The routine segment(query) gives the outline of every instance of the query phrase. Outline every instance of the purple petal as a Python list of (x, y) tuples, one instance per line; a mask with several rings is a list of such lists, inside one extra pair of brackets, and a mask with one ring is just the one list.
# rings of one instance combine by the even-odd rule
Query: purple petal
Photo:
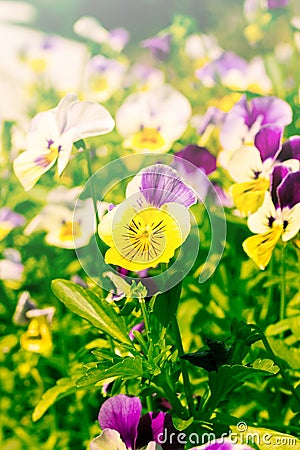
[(289, 4), (289, 0), (268, 0), (268, 1), (267, 5), (268, 9), (273, 9), (282, 8), (288, 5)]
[(14, 226), (21, 226), (25, 223), (25, 219), (23, 215), (16, 213), (9, 208), (8, 207), (4, 207), (0, 209), (0, 222), (8, 222), (12, 224)]
[(113, 29), (109, 32), (112, 44), (114, 45), (121, 50), (125, 47), (128, 42), (130, 38), (130, 35), (128, 31), (124, 28), (115, 28), (117, 29)]
[(275, 159), (277, 153), (279, 149), (282, 135), (282, 128), (274, 127), (270, 126), (266, 126), (261, 129), (255, 136), (255, 145), (260, 152), (262, 161), (264, 161), (269, 158)]
[(138, 431), (137, 448), (143, 447), (149, 442), (154, 441), (162, 446), (163, 450), (184, 450), (184, 445), (178, 441), (177, 436), (179, 435), (179, 431), (175, 429), (173, 424), (171, 415), (169, 413), (157, 412), (151, 412), (142, 416), (138, 427)]
[(283, 210), (284, 207), (289, 207), (290, 209), (298, 203), (300, 203), (300, 171), (296, 171), (298, 172), (290, 173), (287, 175), (279, 186), (277, 190), (279, 201), (280, 206)]
[(197, 197), (190, 187), (187, 186), (182, 180), (177, 172), (169, 166), (161, 164), (156, 164), (143, 170), (142, 171), (141, 184), (140, 189), (148, 203), (154, 206), (159, 207), (167, 203), (174, 202), (182, 204), (188, 207), (196, 203), (197, 201)]
[(271, 174), (270, 179), (270, 189), (272, 200), (276, 209), (277, 208), (281, 205), (279, 205), (279, 201), (277, 193), (277, 189), (283, 180), (288, 174), (290, 170), (286, 167), (282, 165), (277, 165), (279, 166), (275, 166)]
[(98, 417), (99, 423), (102, 430), (106, 428), (115, 430), (119, 432), (122, 439), (126, 446), (130, 450), (134, 450), (137, 436), (137, 429), (141, 414), (142, 408), (141, 401), (136, 397), (130, 397), (123, 394), (120, 394), (105, 401), (100, 410)]
[(135, 338), (134, 333), (133, 335), (133, 331), (137, 331), (142, 332), (144, 329), (144, 323), (143, 321), (139, 323), (132, 327), (132, 328), (129, 333), (129, 337), (132, 342)]
[(260, 116), (262, 119), (261, 125), (267, 125), (265, 124), (274, 125), (280, 127), (284, 127), (289, 124), (292, 120), (292, 112), (291, 108), (287, 102), (276, 97), (268, 96), (263, 97), (258, 97), (253, 99), (250, 103), (251, 112), (249, 119), (249, 126), (251, 126)]
[(294, 136), (290, 138), (282, 145), (282, 148), (277, 158), (278, 160), (282, 162), (291, 159), (295, 159), (300, 160), (300, 136)]
[(168, 55), (170, 51), (171, 47), (171, 41), (172, 37), (169, 33), (165, 35), (159, 36), (155, 36), (151, 38), (147, 39), (142, 42), (142, 47), (151, 50), (153, 56), (159, 60), (164, 60)]
[(245, 60), (234, 53), (229, 51), (224, 53), (218, 58), (212, 62), (209, 63), (200, 69), (196, 70), (196, 75), (199, 80), (205, 79), (209, 79), (214, 82), (217, 82), (219, 78), (223, 77), (231, 70), (238, 70), (244, 72), (247, 68), (247, 64), (246, 60)]
[(197, 131), (200, 135), (204, 133), (207, 128), (210, 124), (217, 126), (221, 124), (223, 121), (226, 114), (225, 112), (215, 107), (209, 107), (207, 111), (201, 120), (201, 124), (198, 130)]
[(184, 164), (185, 160), (191, 163), (198, 168), (203, 170), (207, 175), (211, 173), (216, 170), (216, 158), (204, 147), (200, 147), (192, 144), (187, 146), (182, 150), (178, 152), (175, 156), (179, 158), (182, 158), (182, 162), (187, 173), (191, 173), (193, 171), (193, 167), (189, 164)]

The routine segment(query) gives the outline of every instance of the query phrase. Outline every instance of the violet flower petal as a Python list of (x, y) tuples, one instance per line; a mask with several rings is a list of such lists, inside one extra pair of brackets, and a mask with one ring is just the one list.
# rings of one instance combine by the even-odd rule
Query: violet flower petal
[(130, 397), (123, 394), (119, 394), (105, 401), (100, 409), (98, 417), (99, 423), (102, 430), (108, 428), (119, 432), (122, 440), (129, 450), (134, 450), (137, 436), (137, 429), (141, 414), (142, 408), (140, 399), (136, 397)]
[(206, 175), (211, 173), (216, 170), (216, 159), (206, 148), (191, 144), (187, 146), (176, 154), (175, 157), (182, 158), (182, 162), (187, 173), (188, 174), (193, 171), (193, 167), (189, 164), (184, 164), (185, 160), (191, 163), (198, 168), (203, 169)]
[(269, 158), (275, 159), (277, 153), (280, 148), (280, 144), (282, 135), (282, 128), (270, 126), (266, 126), (261, 129), (255, 136), (255, 145), (260, 152), (262, 161), (264, 161)]
[(271, 174), (270, 179), (270, 189), (272, 200), (276, 209), (280, 206), (279, 203), (278, 195), (277, 194), (277, 190), (278, 186), (282, 183), (283, 179), (287, 176), (289, 172), (288, 168), (282, 165), (277, 165), (279, 166), (275, 166)]
[(191, 188), (186, 185), (175, 170), (166, 165), (160, 164), (156, 164), (144, 169), (141, 173), (141, 181), (140, 190), (148, 203), (154, 206), (159, 207), (167, 203), (174, 202), (185, 205), (187, 208), (197, 202), (197, 197)]
[(282, 148), (277, 158), (278, 160), (282, 162), (291, 159), (295, 159), (300, 160), (300, 136), (291, 136), (282, 146)]
[(277, 194), (279, 199), (279, 203), (282, 210), (285, 207), (293, 208), (297, 203), (300, 203), (300, 171), (298, 171), (293, 173), (289, 173), (284, 179), (277, 189)]

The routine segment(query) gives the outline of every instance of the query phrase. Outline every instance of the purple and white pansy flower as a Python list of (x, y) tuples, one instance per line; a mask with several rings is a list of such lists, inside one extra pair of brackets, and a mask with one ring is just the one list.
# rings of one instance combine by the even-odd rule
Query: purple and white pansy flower
[[(151, 412), (141, 416), (142, 412), (142, 405), (140, 399), (136, 397), (130, 397), (124, 394), (120, 394), (105, 401), (102, 406), (99, 413), (98, 418), (102, 433), (93, 440), (90, 445), (90, 450), (136, 450), (140, 449), (149, 450), (183, 450), (183, 446), (177, 439), (178, 432), (173, 426), (170, 414), (161, 412)], [(162, 443), (160, 446), (160, 441), (164, 442), (164, 437), (166, 433), (169, 435), (173, 434), (172, 443)]]
[(243, 244), (243, 248), (248, 255), (257, 265), (260, 269), (264, 269), (269, 262), (273, 251), (277, 243), (281, 238), (284, 243), (295, 237), (299, 231), (300, 223), (300, 171), (294, 172), (290, 172), (287, 167), (281, 165), (275, 167), (272, 174), (271, 179), (270, 193), (266, 192), (264, 202), (257, 212), (249, 216), (248, 221), (248, 226), (251, 231), (257, 235), (246, 238)]
[(284, 127), (292, 122), (292, 110), (288, 103), (276, 97), (268, 96), (254, 98), (248, 102), (244, 95), (239, 102), (225, 115), (221, 125), (220, 136), (220, 140), (223, 150), (219, 156), (219, 162), (222, 167), (227, 168), (230, 159), (234, 153), (244, 145), (250, 144), (254, 143), (255, 137), (262, 127), (266, 128), (267, 126), (279, 128), (283, 131)]
[(134, 93), (128, 96), (117, 111), (116, 120), (117, 129), (124, 139), (123, 146), (129, 148), (138, 153), (149, 152), (165, 153), (170, 149), (174, 141), (180, 138), (186, 129), (191, 115), (191, 107), (189, 102), (185, 96), (169, 85), (164, 85), (157, 88), (144, 92)]
[(14, 170), (16, 175), (25, 189), (30, 190), (44, 173), (48, 171), (57, 161), (58, 167), (58, 175), (61, 175), (71, 158), (72, 146), (76, 141), (89, 137), (105, 134), (111, 131), (114, 126), (114, 121), (108, 111), (102, 106), (96, 103), (87, 101), (79, 101), (76, 93), (68, 93), (59, 103), (57, 107), (48, 111), (39, 113), (32, 119), (27, 142), (27, 150), (19, 155), (14, 162)]
[(300, 137), (296, 136), (292, 137), (281, 146), (282, 129), (274, 126), (267, 126), (262, 128), (255, 136), (255, 146), (250, 145), (244, 146), (235, 152), (229, 161), (227, 169), (232, 179), (236, 182), (231, 188), (231, 193), (236, 207), (245, 215), (254, 213), (263, 202), (265, 192), (269, 187), (271, 173), (278, 164), (286, 166), (292, 171), (298, 171), (300, 167)]

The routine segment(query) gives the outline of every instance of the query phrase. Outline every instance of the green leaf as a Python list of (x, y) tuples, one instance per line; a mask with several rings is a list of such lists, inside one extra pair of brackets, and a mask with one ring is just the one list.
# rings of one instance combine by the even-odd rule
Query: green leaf
[(80, 387), (84, 387), (92, 384), (95, 385), (109, 378), (118, 377), (122, 377), (122, 379), (129, 379), (138, 377), (143, 375), (142, 358), (138, 356), (134, 357), (127, 357), (120, 362), (111, 367), (105, 367), (103, 363), (99, 363), (94, 367), (88, 370), (86, 374), (79, 378), (76, 382), (76, 386)]
[(273, 361), (270, 359), (258, 359), (253, 363), (252, 367), (255, 369), (264, 371), (268, 372), (272, 374), (276, 374), (280, 371), (279, 367), (275, 365)]
[[(181, 291), (182, 283), (180, 282), (173, 287), (169, 290), (161, 294), (157, 295), (153, 307), (153, 312), (159, 321), (163, 326), (167, 328), (171, 321), (173, 316), (175, 315), (178, 307)], [(174, 274), (174, 278), (179, 279), (178, 274)], [(171, 278), (169, 282), (170, 286), (172, 283)]]
[(96, 327), (113, 338), (123, 343), (131, 343), (123, 320), (117, 313), (112, 306), (104, 300), (99, 298), (90, 290), (85, 289), (73, 282), (61, 279), (52, 281), (52, 290), (62, 303), (74, 313), (87, 320)]
[(40, 401), (35, 408), (32, 415), (32, 419), (34, 422), (40, 419), (51, 406), (58, 400), (78, 390), (73, 379), (67, 378), (62, 379), (58, 380), (56, 385), (44, 393)]

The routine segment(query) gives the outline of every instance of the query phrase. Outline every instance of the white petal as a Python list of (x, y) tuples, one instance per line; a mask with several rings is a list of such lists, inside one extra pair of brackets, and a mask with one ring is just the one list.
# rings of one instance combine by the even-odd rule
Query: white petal
[(67, 165), (70, 160), (72, 151), (73, 141), (73, 137), (74, 137), (72, 132), (67, 132), (62, 135), (59, 142), (61, 147), (61, 149), (58, 155), (57, 165), (58, 171), (58, 175), (60, 176), (63, 172)]
[(109, 112), (102, 106), (95, 102), (83, 101), (82, 102), (76, 101), (69, 105), (67, 117), (67, 122), (64, 128), (64, 132), (72, 130), (73, 134), (73, 141), (75, 142), (80, 139), (83, 139), (88, 137), (101, 135), (110, 132), (114, 127), (114, 121)]
[(253, 181), (254, 177), (254, 172), (261, 172), (263, 168), (262, 162), (259, 150), (252, 146), (244, 146), (235, 152), (229, 161), (227, 169), (229, 173), (233, 180), (239, 183), (249, 181)]
[(268, 218), (271, 217), (276, 218), (276, 212), (274, 204), (273, 204), (271, 196), (269, 192), (266, 192), (264, 202), (262, 206), (258, 209), (256, 213), (252, 214), (248, 217), (248, 226), (251, 231), (256, 234), (262, 234), (266, 232), (270, 231), (270, 227), (268, 225)]
[(298, 233), (300, 225), (300, 203), (297, 203), (291, 210), (287, 218), (288, 222), (288, 225), (283, 233), (282, 238), (283, 241), (285, 242), (291, 239)]
[(122, 440), (121, 441), (120, 435), (117, 431), (110, 429), (104, 429), (101, 434), (101, 435), (97, 437), (91, 442), (90, 446), (90, 450), (127, 450), (125, 445)]
[(107, 30), (93, 17), (89, 16), (83, 16), (75, 22), (73, 28), (75, 33), (82, 37), (89, 39), (100, 44), (105, 42), (109, 39), (109, 34)]
[(50, 151), (40, 151), (38, 154), (37, 152), (25, 151), (18, 156), (14, 161), (14, 171), (17, 177), (22, 185), (26, 191), (30, 190), (36, 183), (42, 175), (50, 169), (54, 165), (57, 158), (56, 157), (48, 164), (42, 165), (37, 163), (38, 160), (44, 156), (48, 155)]
[(66, 96), (62, 98), (58, 105), (55, 109), (56, 119), (60, 135), (61, 134), (66, 131), (65, 130), (67, 125), (68, 119), (68, 115), (71, 105), (76, 104), (78, 101), (78, 97), (76, 93), (72, 92), (71, 92), (66, 95)]
[(186, 239), (190, 231), (191, 226), (190, 223), (190, 215), (189, 211), (185, 206), (178, 203), (172, 202), (164, 205), (160, 208), (168, 212), (171, 217), (175, 220), (181, 231), (182, 242), (184, 242)]

